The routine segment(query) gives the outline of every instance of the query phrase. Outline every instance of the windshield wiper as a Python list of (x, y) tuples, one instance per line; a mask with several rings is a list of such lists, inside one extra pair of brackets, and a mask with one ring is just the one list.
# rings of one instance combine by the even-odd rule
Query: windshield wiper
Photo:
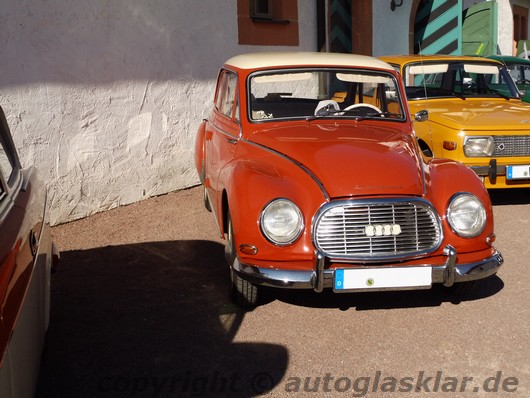
[[(322, 108), (324, 109), (319, 110), (318, 115), (308, 116), (305, 121), (311, 121), (337, 115), (341, 115), (352, 113), (357, 113), (358, 109), (356, 108), (348, 110), (339, 110)], [(359, 115), (353, 118), (355, 121), (372, 119), (378, 117), (384, 117), (395, 116), (400, 117), (401, 115), (393, 113), (387, 112), (380, 112), (374, 111), (365, 115)]]
[(502, 98), (503, 98), (507, 100), (508, 100), (512, 97), (510, 97), (497, 90), (489, 88), (491, 89), (489, 89), (492, 93), (496, 94)]
[(451, 94), (456, 97), (461, 98), (459, 99), (465, 100), (466, 98), (463, 93), (458, 93), (454, 91), (451, 91)]
[(390, 116), (401, 116), (399, 115), (394, 113), (386, 112), (373, 112), (375, 113), (370, 113), (366, 115), (360, 115), (355, 117), (354, 120), (357, 121), (373, 119), (378, 117), (383, 118)]
[(344, 111), (340, 110), (333, 106), (333, 105), (330, 104), (324, 107), (323, 107), (317, 111), (315, 115), (309, 116), (306, 117), (306, 121), (310, 121), (327, 117), (335, 115)]

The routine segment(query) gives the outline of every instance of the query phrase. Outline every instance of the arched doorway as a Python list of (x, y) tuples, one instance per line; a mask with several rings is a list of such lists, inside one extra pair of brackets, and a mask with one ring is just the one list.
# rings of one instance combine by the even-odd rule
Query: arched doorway
[(455, 55), (461, 53), (462, 41), (462, 0), (414, 0), (411, 11), (410, 27), (409, 34), (409, 47), (410, 53), (419, 54), (446, 54)]
[(355, 53), (368, 55), (372, 55), (372, 0), (317, 0), (317, 44), (319, 51), (326, 51), (348, 53)]

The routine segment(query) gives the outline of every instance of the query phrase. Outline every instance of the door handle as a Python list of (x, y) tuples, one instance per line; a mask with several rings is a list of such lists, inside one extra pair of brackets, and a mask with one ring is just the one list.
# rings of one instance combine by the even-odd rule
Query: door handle
[(236, 142), (239, 140), (231, 138), (226, 138), (226, 141), (229, 143), (234, 145), (238, 143)]

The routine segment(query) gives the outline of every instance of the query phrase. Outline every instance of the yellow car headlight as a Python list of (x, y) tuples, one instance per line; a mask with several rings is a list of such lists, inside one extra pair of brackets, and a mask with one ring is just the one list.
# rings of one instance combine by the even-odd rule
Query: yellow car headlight
[(467, 157), (490, 157), (493, 155), (494, 145), (494, 141), (493, 137), (489, 136), (483, 136), (481, 137), (466, 137), (464, 144), (464, 152)]

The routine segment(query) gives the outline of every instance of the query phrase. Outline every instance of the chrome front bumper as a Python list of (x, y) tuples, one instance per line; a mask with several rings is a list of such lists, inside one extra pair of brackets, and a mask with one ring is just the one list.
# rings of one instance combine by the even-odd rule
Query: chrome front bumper
[[(303, 289), (312, 289), (319, 293), (325, 288), (333, 288), (334, 269), (325, 269), (325, 258), (321, 253), (317, 253), (317, 257), (315, 269), (310, 271), (271, 269), (241, 263), (236, 259), (233, 266), (240, 277), (254, 284), (280, 288)], [(445, 264), (441, 266), (432, 266), (428, 264), (423, 265), (432, 269), (432, 283), (440, 283), (447, 287), (451, 286), (455, 283), (482, 279), (495, 274), (503, 263), (503, 258), (500, 252), (496, 251), (489, 257), (477, 262), (462, 264), (456, 264), (457, 253), (453, 247), (449, 245), (444, 248), (444, 253), (447, 257)], [(366, 269), (374, 266), (365, 266)], [(376, 287), (369, 290), (378, 290)]]

